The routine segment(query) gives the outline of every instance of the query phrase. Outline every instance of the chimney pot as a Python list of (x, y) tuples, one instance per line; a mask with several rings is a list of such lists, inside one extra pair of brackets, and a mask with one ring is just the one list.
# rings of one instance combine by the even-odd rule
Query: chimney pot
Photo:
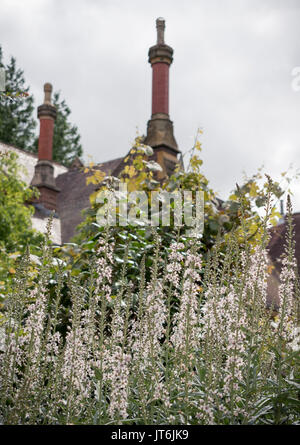
[(52, 86), (50, 83), (45, 83), (44, 86), (44, 104), (51, 104), (51, 100)]
[(165, 22), (164, 18), (160, 17), (156, 19), (157, 37), (157, 45), (164, 44), (164, 38)]

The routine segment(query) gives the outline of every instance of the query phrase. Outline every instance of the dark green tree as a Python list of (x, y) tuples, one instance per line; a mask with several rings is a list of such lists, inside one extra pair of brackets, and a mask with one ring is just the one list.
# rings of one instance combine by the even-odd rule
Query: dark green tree
[[(55, 92), (53, 96), (53, 105), (55, 105), (57, 111), (57, 115), (54, 128), (53, 147), (53, 160), (62, 164), (68, 166), (72, 163), (74, 159), (79, 158), (83, 153), (77, 126), (70, 123), (69, 120), (69, 116), (71, 112), (65, 101), (60, 99), (60, 92)], [(34, 150), (36, 153), (38, 146), (38, 138), (36, 138), (34, 145)]]
[(25, 85), (25, 80), (23, 71), (16, 66), (16, 59), (13, 57), (10, 58), (10, 62), (5, 66), (3, 62), (3, 52), (0, 44), (0, 67), (5, 69), (6, 83), (6, 94), (0, 94), (0, 141), (17, 147), (22, 149), (31, 151), (34, 140), (34, 130), (36, 126), (36, 122), (33, 117), (34, 107), (34, 101), (33, 96), (28, 94), (30, 88)]

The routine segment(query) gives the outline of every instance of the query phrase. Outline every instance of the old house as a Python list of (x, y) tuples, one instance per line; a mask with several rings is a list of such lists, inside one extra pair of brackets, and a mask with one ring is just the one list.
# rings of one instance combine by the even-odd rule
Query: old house
[[(77, 160), (68, 168), (53, 161), (52, 156), (52, 146), (53, 134), (56, 116), (56, 110), (51, 101), (52, 86), (47, 82), (44, 86), (44, 103), (38, 107), (38, 117), (40, 121), (40, 129), (38, 149), (38, 155), (27, 152), (0, 142), (0, 151), (13, 150), (18, 154), (20, 163), (26, 168), (23, 178), (26, 182), (38, 188), (40, 192), (40, 196), (37, 202), (33, 203), (35, 210), (32, 222), (34, 227), (40, 231), (44, 231), (49, 214), (55, 210), (55, 216), (53, 224), (53, 241), (58, 244), (69, 242), (76, 232), (76, 228), (83, 218), (82, 211), (90, 207), (89, 197), (96, 187), (92, 184), (86, 185), (86, 177), (83, 171), (81, 162)], [(152, 113), (147, 125), (146, 137), (144, 143), (152, 147), (154, 152), (153, 159), (160, 164), (162, 171), (158, 174), (159, 180), (171, 173), (176, 165), (180, 160), (181, 154), (174, 135), (173, 123), (170, 119), (169, 110), (169, 73), (173, 58), (173, 49), (164, 42), (165, 20), (159, 17), (156, 21), (157, 35), (157, 43), (149, 49), (148, 60), (152, 69)], [(269, 251), (271, 261), (274, 267), (269, 284), (269, 293), (276, 298), (280, 268), (279, 258), (283, 251), (286, 222), (284, 221), (272, 230)], [(118, 176), (123, 166), (127, 151), (123, 151), (125, 156), (102, 163), (100, 169), (108, 175)], [(296, 235), (296, 254), (299, 266), (300, 262), (300, 214), (296, 212), (294, 216)]]
[[(9, 150), (15, 151), (19, 155), (20, 164), (26, 168), (27, 172), (23, 175), (23, 179), (29, 184), (38, 188), (40, 195), (38, 201), (34, 203), (35, 211), (33, 219), (33, 226), (39, 230), (44, 231), (49, 214), (55, 210), (53, 226), (53, 242), (60, 244), (70, 241), (76, 232), (76, 228), (83, 218), (82, 211), (90, 206), (89, 197), (96, 187), (92, 184), (86, 185), (86, 176), (83, 171), (81, 162), (77, 160), (68, 168), (53, 161), (52, 156), (52, 148), (53, 134), (56, 116), (56, 110), (51, 101), (52, 85), (47, 82), (44, 86), (44, 103), (38, 107), (37, 113), (40, 123), (38, 154), (32, 154), (0, 142), (0, 151)], [(149, 49), (149, 62), (152, 68), (152, 113), (147, 125), (147, 131), (144, 143), (152, 147), (154, 152), (153, 159), (160, 164), (162, 171), (157, 174), (159, 179), (172, 172), (179, 161), (181, 153), (177, 145), (173, 130), (173, 123), (170, 119), (169, 112), (169, 72), (173, 59), (173, 49), (164, 42), (165, 20), (159, 17), (156, 21), (157, 35), (157, 43)], [(123, 160), (127, 155), (128, 151), (124, 151), (124, 156), (98, 165), (108, 175), (118, 176), (123, 166)]]

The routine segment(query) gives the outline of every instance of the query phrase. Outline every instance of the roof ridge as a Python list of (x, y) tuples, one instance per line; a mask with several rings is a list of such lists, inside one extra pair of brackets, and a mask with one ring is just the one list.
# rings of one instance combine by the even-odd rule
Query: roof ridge
[[(31, 156), (38, 159), (38, 154), (33, 152), (28, 151), (17, 147), (11, 144), (8, 144), (2, 141), (0, 141), (0, 144), (5, 146), (9, 148), (12, 148), (16, 150)], [(69, 168), (62, 164), (56, 161), (54, 161), (52, 160), (51, 162), (56, 165), (62, 167), (67, 168), (65, 169), (69, 170)]]

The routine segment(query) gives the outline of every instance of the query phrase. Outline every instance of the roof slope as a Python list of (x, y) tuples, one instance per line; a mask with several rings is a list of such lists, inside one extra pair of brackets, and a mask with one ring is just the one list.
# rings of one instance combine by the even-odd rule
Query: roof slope
[[(280, 272), (281, 268), (281, 263), (280, 258), (284, 251), (285, 240), (287, 232), (288, 226), (286, 218), (284, 222), (271, 229), (271, 238), (269, 244), (269, 255), (277, 271)], [(300, 213), (294, 213), (293, 216), (294, 231), (295, 249), (295, 255), (297, 262), (299, 275), (300, 273)]]
[[(83, 169), (70, 169), (69, 171), (56, 177), (56, 185), (60, 190), (58, 197), (57, 212), (61, 220), (61, 238), (62, 243), (69, 242), (71, 238), (75, 235), (76, 228), (83, 220), (82, 211), (90, 207), (90, 203), (89, 196), (96, 190), (97, 186), (93, 184), (86, 185), (87, 174), (83, 173)], [(108, 175), (112, 174), (116, 168), (123, 159), (122, 157), (98, 165), (97, 167)]]

